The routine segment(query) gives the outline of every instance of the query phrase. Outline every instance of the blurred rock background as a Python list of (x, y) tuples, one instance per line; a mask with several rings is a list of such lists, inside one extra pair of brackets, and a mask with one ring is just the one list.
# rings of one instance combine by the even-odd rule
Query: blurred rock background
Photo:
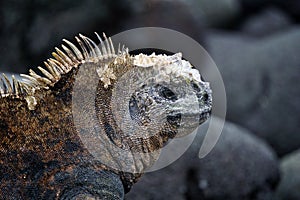
[(259, 199), (300, 200), (300, 180), (300, 83), (300, 0), (294, 0), (143, 0), (139, 1), (127, 0), (88, 0), (84, 1), (64, 0), (58, 2), (47, 0), (1, 0), (0, 5), (0, 72), (25, 73), (30, 69), (40, 65), (49, 57), (55, 46), (60, 46), (62, 38), (74, 41), (74, 36), (81, 33), (94, 38), (93, 31), (104, 32), (109, 36), (124, 30), (145, 26), (159, 26), (177, 30), (192, 37), (204, 46), (216, 63), (222, 75), (225, 84), (228, 102), (227, 121), (221, 137), (215, 148), (207, 157), (201, 159), (197, 157), (202, 137), (201, 130), (191, 148), (177, 161), (168, 167), (157, 172), (147, 173), (125, 198), (130, 199), (207, 199), (211, 200), (224, 199), (254, 200)]

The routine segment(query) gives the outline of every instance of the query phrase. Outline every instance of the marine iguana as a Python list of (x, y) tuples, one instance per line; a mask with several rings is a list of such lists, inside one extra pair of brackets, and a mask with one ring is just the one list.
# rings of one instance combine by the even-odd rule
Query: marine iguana
[(178, 53), (171, 56), (151, 54), (130, 55), (128, 49), (123, 46), (115, 50), (111, 38), (107, 38), (104, 33), (102, 39), (96, 34), (100, 41), (98, 46), (90, 39), (80, 34), (77, 38), (77, 46), (65, 39), (61, 49), (58, 48), (52, 53), (53, 57), (44, 62), (45, 68), (38, 67), (39, 73), (30, 69), (28, 74), (22, 74), (25, 80), (21, 81), (12, 76), (12, 83), (4, 73), (0, 78), (0, 199), (123, 199), (125, 194), (138, 179), (144, 171), (154, 163), (159, 156), (159, 150), (166, 144), (169, 139), (187, 134), (206, 120), (210, 115), (212, 104), (211, 90), (207, 82), (202, 81), (198, 71)]

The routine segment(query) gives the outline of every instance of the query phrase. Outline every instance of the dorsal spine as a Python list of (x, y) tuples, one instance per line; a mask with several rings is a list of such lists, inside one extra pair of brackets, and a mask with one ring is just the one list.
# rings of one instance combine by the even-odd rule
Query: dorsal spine
[(0, 98), (11, 96), (15, 98), (18, 98), (22, 96), (26, 98), (29, 95), (33, 96), (35, 91), (42, 88), (47, 89), (54, 84), (59, 81), (62, 75), (67, 73), (81, 64), (87, 62), (97, 62), (105, 59), (114, 58), (120, 55), (124, 54), (128, 54), (128, 50), (123, 45), (122, 50), (119, 45), (116, 53), (114, 46), (110, 37), (108, 39), (103, 32), (103, 39), (95, 32), (100, 44), (98, 45), (91, 39), (81, 34), (77, 38), (77, 35), (75, 38), (80, 48), (76, 47), (76, 45), (65, 39), (62, 41), (66, 43), (61, 45), (62, 49), (55, 47), (55, 52), (52, 53), (53, 58), (48, 59), (44, 63), (45, 67), (37, 66), (42, 75), (40, 75), (30, 68), (29, 74), (22, 74), (19, 76), (23, 77), (23, 81), (18, 80), (12, 75), (12, 83), (9, 79), (5, 74), (0, 75)]

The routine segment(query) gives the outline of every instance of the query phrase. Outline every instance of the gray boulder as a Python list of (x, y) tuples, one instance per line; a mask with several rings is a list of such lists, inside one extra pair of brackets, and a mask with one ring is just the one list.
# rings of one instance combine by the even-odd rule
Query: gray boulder
[(220, 138), (213, 150), (204, 159), (199, 159), (198, 155), (200, 146), (202, 144), (205, 131), (207, 127), (202, 126), (192, 145), (189, 149), (181, 158), (171, 165), (161, 170), (155, 172), (147, 173), (141, 179), (125, 197), (129, 200), (140, 199), (138, 200), (154, 199), (158, 200), (163, 199), (171, 199), (182, 200), (187, 199), (208, 200), (241, 200), (273, 200), (274, 196), (273, 192), (279, 177), (276, 157), (274, 153), (265, 142), (250, 133), (246, 130), (231, 123), (227, 122)]
[(300, 102), (300, 86), (298, 83), (300, 79), (300, 58), (298, 54), (300, 51), (300, 28), (294, 28), (287, 31), (275, 34), (263, 39), (256, 39), (238, 34), (226, 33), (214, 33), (208, 34), (206, 40), (208, 45), (207, 48), (210, 54), (216, 63), (222, 75), (225, 85), (227, 97), (228, 109), (228, 119), (241, 125), (249, 129), (256, 134), (266, 139), (274, 148), (279, 155), (283, 155), (300, 147), (300, 134), (296, 134), (300, 127), (300, 107), (298, 102)]
[(282, 159), (280, 167), (282, 173), (282, 177), (279, 185), (277, 191), (277, 195), (279, 200), (299, 200), (300, 198), (300, 150), (297, 151), (286, 156)]

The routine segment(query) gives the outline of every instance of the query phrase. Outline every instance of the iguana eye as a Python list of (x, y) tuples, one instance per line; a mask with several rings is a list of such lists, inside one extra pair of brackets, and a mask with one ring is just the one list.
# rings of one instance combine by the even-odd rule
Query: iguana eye
[(161, 85), (157, 85), (158, 91), (159, 96), (160, 96), (168, 100), (174, 101), (177, 100), (177, 97), (173, 91), (166, 87)]

